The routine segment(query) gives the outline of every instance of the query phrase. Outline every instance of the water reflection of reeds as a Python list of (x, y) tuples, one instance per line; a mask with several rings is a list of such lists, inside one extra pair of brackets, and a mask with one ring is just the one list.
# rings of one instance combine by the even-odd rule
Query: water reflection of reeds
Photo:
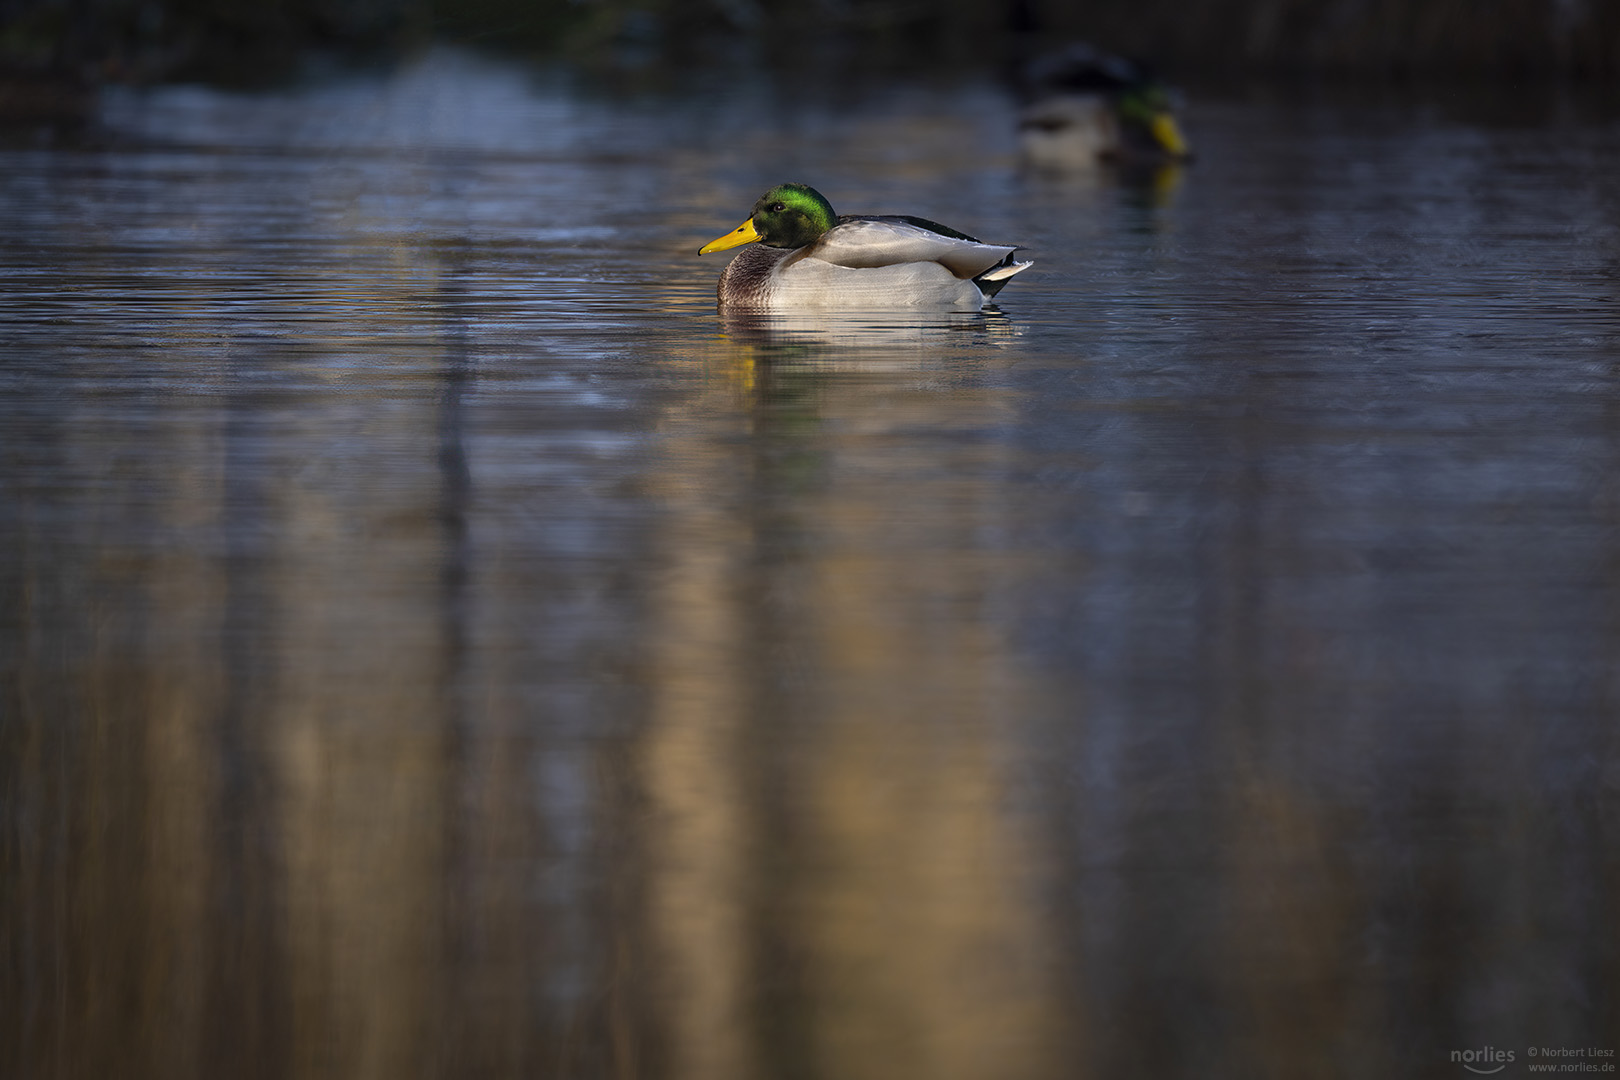
[[(541, 473), (480, 469), (475, 383), (447, 348), (433, 384), (392, 383), (388, 419), (356, 444), (345, 414), (312, 409), (269, 442), (256, 409), (174, 403), (132, 460), (119, 428), (84, 428), (62, 413), (33, 435), (63, 484), (31, 495), (13, 520), (4, 763), (6, 996), (20, 1001), (4, 1062), (15, 1075), (614, 1075), (1065, 1076), (1190, 1073), (1219, 1061), (1258, 1075), (1290, 1075), (1325, 1051), (1353, 1074), (1420, 1072), (1412, 1046), (1468, 1045), (1485, 1019), (1509, 1030), (1489, 1038), (1585, 1038), (1613, 1001), (1577, 994), (1613, 962), (1602, 807), (1583, 801), (1578, 748), (1604, 745), (1579, 709), (1546, 730), (1512, 723), (1526, 685), (1464, 713), (1386, 654), (1343, 654), (1342, 613), (1383, 625), (1377, 584), (1350, 566), (1342, 602), (1323, 606), (1257, 586), (1315, 551), (1302, 523), (1267, 511), (1291, 479), (1218, 469), (1187, 498), (1207, 500), (1199, 618), (1148, 633), (1151, 612), (1176, 601), (1149, 551), (1124, 595), (1140, 626), (1078, 625), (1043, 646), (1112, 660), (1065, 674), (1034, 664), (1007, 612), (1035, 610), (1015, 448), (982, 432), (1014, 423), (1021, 400), (996, 388), (992, 351), (953, 369), (950, 391), (919, 394), (916, 371), (766, 364), (744, 393), (727, 377), (694, 380), (647, 419), (660, 449), (583, 517), (532, 493)], [(343, 438), (345, 470), (293, 467), (275, 448), (316, 448)], [(1577, 786), (1550, 801), (1517, 762), (1536, 760)], [(69, 539), (58, 526), (117, 507), (117, 527)], [(1208, 461), (1227, 438), (1267, 434), (1210, 417)], [(122, 460), (124, 502), (95, 481)], [(1315, 472), (1332, 475), (1331, 440)]]

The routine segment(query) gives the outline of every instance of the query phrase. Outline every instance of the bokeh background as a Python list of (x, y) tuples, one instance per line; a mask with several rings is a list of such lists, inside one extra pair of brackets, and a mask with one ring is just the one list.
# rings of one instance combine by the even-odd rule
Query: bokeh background
[(107, 0), (6, 0), (0, 54), (14, 71), (48, 72), (91, 79), (162, 79), (196, 77), (237, 82), (274, 77), (315, 48), (374, 55), (446, 40), (471, 42), (525, 56), (602, 65), (634, 57), (676, 64), (703, 63), (743, 48), (787, 65), (849, 64), (885, 70), (994, 62), (1032, 33), (1052, 41), (1078, 37), (1131, 57), (1152, 58), (1184, 76), (1278, 74), (1433, 77), (1463, 75), (1490, 80), (1552, 75), (1611, 80), (1620, 69), (1620, 14), (1601, 0), (1497, 0), (1479, 5), (1429, 0), (1346, 0), (1325, 4), (1301, 0), (1151, 0), (1078, 4), (1031, 0), (852, 3), (841, 0), (704, 0), (694, 3), (617, 0), (471, 0), (436, 3), (425, 0), (268, 0), (264, 3)]

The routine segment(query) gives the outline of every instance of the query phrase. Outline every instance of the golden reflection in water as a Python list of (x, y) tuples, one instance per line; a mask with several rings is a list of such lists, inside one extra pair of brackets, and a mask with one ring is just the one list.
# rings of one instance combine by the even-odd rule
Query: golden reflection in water
[[(983, 618), (972, 617), (1006, 584), (993, 560), (964, 556), (965, 536), (929, 541), (903, 524), (890, 542), (872, 541), (897, 518), (891, 489), (867, 477), (826, 475), (838, 462), (796, 459), (799, 434), (830, 416), (854, 425), (853, 440), (882, 440), (885, 426), (940, 421), (911, 414), (904, 394), (873, 403), (860, 383), (819, 380), (810, 354), (742, 343), (710, 353), (708, 390), (665, 418), (667, 468), (655, 490), (671, 514), (668, 567), (654, 604), (659, 618), (650, 728), (642, 754), (653, 824), (649, 919), (667, 966), (665, 987), (676, 1077), (781, 1075), (783, 1052), (808, 1056), (805, 1074), (847, 1077), (1037, 1075), (1052, 1064), (1062, 1029), (1072, 1052), (1076, 1026), (1057, 1022), (1035, 855), (1009, 795), (1019, 717), (1030, 689)], [(997, 498), (984, 479), (993, 469), (943, 470), (929, 486), (905, 494), (918, 507), (980, 507)], [(746, 448), (713, 440), (713, 415), (741, 407), (753, 432)], [(759, 578), (764, 553), (786, 547), (804, 554), (787, 572)], [(985, 400), (957, 403), (984, 423)], [(762, 1006), (789, 1014), (760, 1028)], [(894, 363), (881, 350), (868, 363)]]
[[(175, 401), (133, 465), (139, 477), (105, 498), (125, 516), (104, 532), (66, 542), (42, 533), (18, 555), (38, 603), (25, 610), (15, 729), (24, 757), (15, 790), (21, 811), (43, 823), (47, 847), (6, 863), (19, 885), (5, 931), (34, 972), (21, 1054), (26, 1076), (413, 1076), (442, 1042), (450, 769), (444, 690), (449, 652), (432, 585), (442, 577), (444, 535), (433, 510), (445, 497), (433, 439), (440, 402), (403, 382), (391, 409), (372, 411), (360, 441), (348, 416), (316, 408), (276, 416), (278, 434), (306, 451), (294, 466), (257, 456), (267, 448), (228, 400), (217, 410)], [(63, 455), (95, 473), (128, 449), (92, 421), (62, 425), (72, 440)], [(53, 592), (82, 589), (82, 605)]]
[[(221, 1012), (206, 990), (221, 975), (222, 959), (197, 928), (207, 925), (217, 901), (218, 882), (203, 872), (211, 857), (210, 818), (221, 797), (222, 783), (210, 750), (227, 690), (225, 676), (210, 649), (227, 586), (216, 564), (180, 546), (117, 587), (145, 591), (172, 641), (125, 668), (111, 648), (68, 676), (84, 680), (86, 719), (134, 750), (136, 764), (127, 780), (101, 771), (119, 768), (110, 746), (77, 759), (74, 766), (91, 770), (74, 785), (118, 818), (130, 811), (129, 794), (146, 792), (147, 820), (105, 830), (106, 847), (80, 850), (81, 867), (108, 873), (65, 879), (70, 904), (84, 919), (71, 931), (88, 958), (108, 952), (122, 933), (137, 957), (131, 975), (139, 988), (140, 1014), (129, 1030), (139, 1041), (134, 1060), (187, 1075), (206, 1051), (194, 1037), (209, 1024), (240, 1025), (238, 1038), (259, 1050), (266, 1046), (264, 1025), (255, 1026), (246, 1011)], [(215, 426), (177, 427), (169, 432), (180, 467), (158, 498), (157, 518), (201, 528), (215, 523), (221, 511), (220, 431)], [(94, 1068), (111, 1048), (87, 1039), (69, 1058)], [(106, 1017), (80, 1016), (95, 1035), (107, 1038)], [(261, 944), (244, 939), (241, 956), (246, 960)], [(130, 908), (146, 916), (130, 919)]]
[[(747, 759), (741, 742), (749, 704), (738, 660), (748, 654), (749, 621), (726, 596), (734, 589), (735, 554), (745, 541), (736, 523), (706, 498), (709, 470), (693, 469), (687, 446), (669, 455), (680, 464), (660, 480), (659, 495), (678, 510), (678, 527), (670, 531), (668, 563), (653, 605), (661, 622), (651, 669), (651, 722), (642, 755), (649, 798), (654, 806), (648, 914), (661, 955), (658, 960), (674, 1076), (727, 1078), (754, 1075), (755, 1067), (745, 1035), (748, 978), (745, 936), (749, 902), (747, 855), (756, 845), (749, 826)], [(753, 376), (751, 364), (739, 375), (745, 382)]]
[[(446, 418), (434, 373), (454, 363), (443, 353), (422, 372), (376, 365), (369, 374), (391, 407), (368, 410), (361, 440), (345, 411), (310, 410), (283, 418), (277, 439), (306, 453), (301, 469), (271, 470), (260, 494), (269, 539), (262, 567), (274, 629), (261, 674), (268, 692), (250, 704), (274, 801), (269, 810), (279, 855), (273, 889), (284, 935), (289, 1067), (296, 1076), (391, 1078), (416, 1073), (445, 1041), (449, 824), (455, 820), (455, 757), (447, 693), (454, 657), (440, 593), (448, 549), (442, 509), (452, 497), (436, 437)], [(411, 270), (420, 279), (432, 265)]]
[(1225, 846), (1222, 874), (1229, 891), (1228, 920), (1218, 939), (1225, 945), (1218, 960), (1236, 997), (1238, 1052), (1260, 1076), (1284, 1078), (1299, 1075), (1300, 1063), (1321, 1055), (1334, 1061), (1350, 1075), (1392, 1075), (1401, 1069), (1385, 1055), (1385, 1047), (1357, 1037), (1377, 1022), (1376, 1001), (1367, 999), (1364, 983), (1342, 977), (1357, 964), (1356, 927), (1364, 922), (1366, 899), (1341, 858), (1347, 831), (1345, 824), (1291, 790), (1286, 780), (1251, 771), (1244, 781), (1235, 785), (1229, 827), (1246, 840)]
[[(83, 579), (90, 602), (33, 606), (16, 695), (24, 713), (5, 733), (16, 800), (40, 847), (5, 852), (14, 903), (2, 914), (31, 1018), (10, 1061), (32, 1076), (393, 1078), (414, 1075), (747, 1076), (1039, 1075), (1075, 1047), (1076, 1023), (1058, 1018), (1038, 854), (1012, 791), (1031, 684), (983, 614), (1013, 578), (971, 535), (996, 504), (994, 445), (970, 442), (918, 476), (905, 504), (863, 451), (888, 447), (893, 430), (994, 423), (992, 399), (969, 390), (920, 403), (905, 379), (827, 379), (811, 353), (721, 341), (706, 354), (707, 376), (657, 420), (665, 444), (643, 487), (664, 508), (646, 595), (645, 717), (630, 717), (625, 757), (573, 747), (521, 693), (536, 588), (509, 551), (447, 579), (457, 551), (443, 511), (457, 500), (437, 441), (452, 404), (404, 375), (377, 374), (389, 401), (356, 440), (351, 411), (330, 404), (275, 414), (276, 440), (257, 438), (259, 417), (173, 401), (166, 445), (146, 444), (142, 520), (161, 535), (217, 537), (134, 552), (118, 531), (58, 550), (43, 535), (20, 556), (35, 598)], [(484, 627), (487, 656), (467, 650), (454, 613), (476, 599), (501, 628)], [(548, 769), (586, 790), (570, 804), (549, 807), (535, 788)], [(116, 452), (86, 423), (66, 425), (86, 461)], [(891, 375), (908, 361), (877, 349), (861, 363)], [(568, 833), (606, 838), (570, 856)]]

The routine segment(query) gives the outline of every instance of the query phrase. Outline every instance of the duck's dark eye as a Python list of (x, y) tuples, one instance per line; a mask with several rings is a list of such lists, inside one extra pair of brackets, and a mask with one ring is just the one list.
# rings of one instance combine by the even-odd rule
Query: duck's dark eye
[(785, 210), (785, 204), (781, 202), (775, 202), (768, 207), (768, 211), (779, 213)]

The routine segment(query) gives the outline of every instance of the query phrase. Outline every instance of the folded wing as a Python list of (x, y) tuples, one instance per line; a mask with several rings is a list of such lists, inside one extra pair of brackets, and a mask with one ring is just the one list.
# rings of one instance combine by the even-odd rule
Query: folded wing
[(938, 262), (959, 278), (971, 279), (1004, 262), (1017, 249), (1012, 246), (986, 244), (962, 237), (944, 235), (900, 219), (867, 218), (846, 221), (825, 233), (819, 240), (796, 253), (797, 257), (817, 259), (848, 268), (871, 268), (918, 262)]

